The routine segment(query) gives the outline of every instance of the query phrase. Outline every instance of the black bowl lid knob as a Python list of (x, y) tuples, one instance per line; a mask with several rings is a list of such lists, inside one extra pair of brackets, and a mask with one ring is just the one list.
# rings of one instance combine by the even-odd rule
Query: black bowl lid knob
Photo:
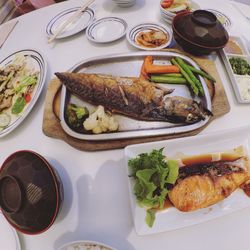
[(217, 21), (217, 17), (212, 13), (208, 11), (204, 10), (197, 10), (193, 12), (191, 16), (193, 22), (194, 22), (199, 25), (204, 26), (204, 27), (211, 26), (215, 25)]
[(7, 213), (12, 213), (10, 214), (16, 213), (19, 211), (22, 205), (23, 198), (23, 194), (21, 185), (18, 180), (18, 179), (13, 176), (9, 175), (7, 175), (0, 179), (0, 205), (1, 209)]

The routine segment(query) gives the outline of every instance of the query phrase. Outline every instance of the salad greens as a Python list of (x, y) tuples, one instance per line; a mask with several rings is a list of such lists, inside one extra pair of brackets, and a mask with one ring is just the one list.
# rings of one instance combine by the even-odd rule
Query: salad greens
[(244, 59), (239, 57), (231, 57), (229, 60), (230, 63), (233, 71), (235, 74), (242, 75), (250, 75), (250, 66), (248, 62)]
[(150, 228), (152, 227), (155, 219), (155, 214), (158, 210), (163, 208), (168, 192), (168, 188), (170, 184), (174, 185), (177, 179), (179, 171), (178, 162), (174, 160), (170, 160), (166, 161), (165, 157), (163, 154), (163, 147), (159, 150), (154, 150), (149, 153), (143, 153), (139, 155), (135, 158), (129, 160), (128, 163), (130, 173), (130, 177), (134, 178), (135, 182), (134, 187), (134, 193), (137, 199), (138, 204), (143, 207), (147, 208), (146, 222)]

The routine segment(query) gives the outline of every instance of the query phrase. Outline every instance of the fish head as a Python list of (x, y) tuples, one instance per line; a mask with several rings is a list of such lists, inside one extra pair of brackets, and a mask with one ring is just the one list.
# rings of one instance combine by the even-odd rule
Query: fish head
[(165, 97), (164, 100), (164, 107), (167, 113), (167, 116), (170, 121), (176, 123), (182, 122), (190, 124), (195, 123), (202, 120), (205, 120), (208, 115), (212, 115), (211, 111), (210, 111), (205, 108), (199, 103), (192, 99), (185, 98), (180, 96), (173, 96), (169, 97)]

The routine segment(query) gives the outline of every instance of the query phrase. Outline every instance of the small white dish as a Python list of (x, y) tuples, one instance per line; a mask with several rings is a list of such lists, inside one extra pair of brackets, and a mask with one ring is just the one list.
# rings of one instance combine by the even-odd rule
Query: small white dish
[(86, 35), (89, 40), (93, 42), (100, 43), (106, 43), (115, 41), (119, 39), (125, 35), (126, 33), (127, 28), (127, 24), (123, 19), (115, 17), (106, 17), (95, 21), (91, 24), (88, 27), (86, 31)]
[(19, 240), (18, 235), (14, 228), (12, 228), (10, 224), (7, 221), (4, 216), (0, 213), (0, 236), (1, 234), (0, 240), (0, 244), (4, 249), (5, 250), (21, 250), (21, 248)]
[[(126, 36), (129, 43), (133, 46), (139, 49), (144, 50), (151, 50), (149, 51), (155, 50), (159, 50), (167, 47), (171, 44), (172, 38), (172, 33), (170, 29), (168, 27), (164, 26), (154, 23), (144, 23), (135, 26), (128, 31)], [(167, 37), (167, 41), (162, 44), (158, 46), (152, 47), (147, 47), (142, 45), (138, 43), (138, 35), (139, 37), (142, 33), (142, 32), (146, 33), (151, 31), (160, 31), (164, 33)]]
[(105, 244), (94, 241), (87, 241), (83, 240), (85, 241), (75, 241), (65, 244), (58, 249), (59, 250), (72, 250), (76, 249), (83, 250), (115, 250), (115, 249)]
[[(83, 30), (93, 21), (95, 14), (93, 10), (94, 9), (88, 8), (86, 10), (82, 12), (82, 15), (81, 15), (73, 22), (67, 26), (66, 27), (56, 38), (57, 39), (68, 37), (76, 34)], [(68, 20), (80, 7), (76, 7), (74, 8), (68, 9), (56, 15), (48, 24), (46, 28), (46, 32), (48, 36), (49, 37), (53, 36), (56, 30)]]

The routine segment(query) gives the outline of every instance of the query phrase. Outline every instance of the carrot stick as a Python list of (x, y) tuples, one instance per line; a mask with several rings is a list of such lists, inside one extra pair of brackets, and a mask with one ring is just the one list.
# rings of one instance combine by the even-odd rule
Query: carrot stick
[(151, 56), (146, 56), (144, 60), (144, 67), (147, 74), (153, 74), (170, 73), (179, 73), (180, 71), (179, 67), (178, 67), (174, 65), (154, 65), (153, 62), (153, 57)]
[(145, 66), (145, 60), (142, 65), (139, 78), (142, 80), (148, 80), (149, 78), (148, 74), (146, 73)]

